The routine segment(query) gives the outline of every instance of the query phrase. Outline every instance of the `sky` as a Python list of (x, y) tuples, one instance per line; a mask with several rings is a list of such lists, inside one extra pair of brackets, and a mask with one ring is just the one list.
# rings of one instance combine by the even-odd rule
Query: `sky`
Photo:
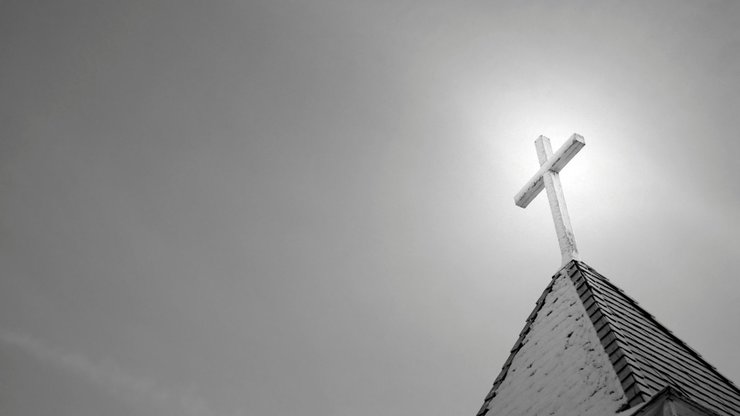
[(0, 2), (0, 411), (4, 415), (177, 415), (194, 416), (475, 414), (539, 296), (560, 267), (560, 253), (544, 193), (525, 210), (514, 206), (513, 197), (539, 167), (533, 141), (541, 134), (550, 137), (556, 150), (574, 131), (584, 136), (586, 145), (560, 174), (581, 258), (624, 290), (731, 380), (740, 383), (740, 324), (740, 207), (738, 117), (740, 110), (740, 3), (729, 1), (682, 2), (326, 1), (11, 0)]

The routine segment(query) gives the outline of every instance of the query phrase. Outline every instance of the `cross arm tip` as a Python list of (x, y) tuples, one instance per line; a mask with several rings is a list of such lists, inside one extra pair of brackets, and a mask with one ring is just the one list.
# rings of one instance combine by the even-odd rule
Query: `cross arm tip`
[(530, 203), (544, 188), (544, 182), (541, 177), (536, 176), (531, 179), (514, 197), (515, 206), (516, 205), (522, 208), (526, 208)]
[(525, 202), (521, 196), (517, 195), (514, 198), (514, 202), (516, 206), (523, 208), (527, 208), (526, 207), (528, 204), (528, 202)]
[(570, 139), (570, 140), (578, 142), (582, 144), (583, 145), (585, 145), (585, 140), (583, 136), (577, 133), (573, 133)]

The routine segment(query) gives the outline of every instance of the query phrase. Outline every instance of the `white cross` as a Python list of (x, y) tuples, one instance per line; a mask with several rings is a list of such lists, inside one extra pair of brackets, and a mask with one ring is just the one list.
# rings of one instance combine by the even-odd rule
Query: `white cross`
[(561, 147), (554, 155), (549, 140), (546, 136), (539, 136), (535, 141), (538, 156), (541, 167), (514, 198), (516, 205), (525, 209), (544, 187), (546, 189), (561, 251), (563, 265), (579, 257), (573, 232), (570, 222), (559, 177), (559, 173), (563, 168), (580, 150), (585, 144), (584, 137), (574, 133)]

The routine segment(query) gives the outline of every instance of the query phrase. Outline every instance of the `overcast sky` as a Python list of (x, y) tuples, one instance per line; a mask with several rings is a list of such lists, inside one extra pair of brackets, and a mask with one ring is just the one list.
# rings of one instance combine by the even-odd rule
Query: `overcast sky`
[(163, 415), (208, 416), (267, 415), (473, 415), (479, 408), (534, 304), (560, 265), (560, 254), (544, 193), (523, 211), (512, 198), (538, 168), (534, 138), (549, 135), (556, 150), (574, 131), (584, 135), (587, 145), (560, 174), (582, 259), (613, 281), (733, 381), (740, 382), (740, 240), (740, 140), (740, 2), (646, 2), (348, 1), (35, 1), (0, 1), (0, 413), (10, 416)]

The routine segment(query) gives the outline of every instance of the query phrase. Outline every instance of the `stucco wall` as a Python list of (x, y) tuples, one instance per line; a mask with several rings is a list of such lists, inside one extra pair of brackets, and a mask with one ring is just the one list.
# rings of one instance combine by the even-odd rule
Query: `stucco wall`
[(492, 399), (487, 416), (594, 416), (615, 415), (616, 411), (625, 400), (622, 388), (570, 279), (559, 275), (553, 286), (514, 359), (505, 378), (497, 390), (496, 396)]

